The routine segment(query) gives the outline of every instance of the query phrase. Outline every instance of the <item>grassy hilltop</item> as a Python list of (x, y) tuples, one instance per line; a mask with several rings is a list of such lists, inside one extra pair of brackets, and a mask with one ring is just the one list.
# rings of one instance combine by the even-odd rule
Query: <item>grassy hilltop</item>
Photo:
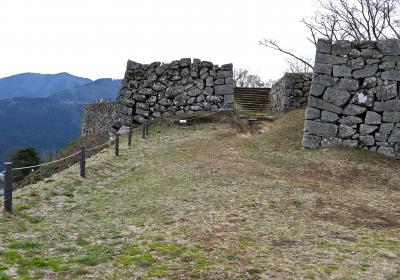
[(149, 139), (143, 141), (136, 132), (132, 148), (127, 148), (123, 142), (120, 157), (114, 158), (112, 148), (107, 149), (89, 159), (87, 165), (87, 179), (79, 179), (76, 165), (43, 182), (15, 191), (15, 213), (9, 217), (0, 211), (0, 279), (195, 279), (400, 279), (400, 164), (394, 160), (369, 151), (340, 148), (309, 151), (301, 149), (304, 110), (298, 110), (286, 114), (273, 123), (265, 123), (260, 134), (240, 133), (228, 123), (210, 123), (184, 127), (161, 125), (152, 126)]

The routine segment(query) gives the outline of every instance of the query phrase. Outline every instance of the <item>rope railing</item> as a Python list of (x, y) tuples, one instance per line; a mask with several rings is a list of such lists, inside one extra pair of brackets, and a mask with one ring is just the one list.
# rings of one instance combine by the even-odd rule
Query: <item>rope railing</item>
[[(22, 167), (12, 168), (12, 163), (8, 162), (4, 163), (5, 169), (4, 171), (0, 172), (0, 175), (4, 175), (4, 189), (3, 193), (4, 199), (4, 210), (7, 212), (12, 212), (12, 202), (13, 180), (13, 171), (20, 171), (29, 169), (33, 169), (58, 163), (74, 157), (80, 155), (80, 176), (84, 178), (86, 175), (86, 152), (92, 151), (108, 146), (114, 142), (115, 152), (115, 156), (119, 156), (119, 137), (122, 136), (128, 135), (128, 146), (131, 146), (133, 130), (142, 129), (142, 138), (145, 139), (149, 134), (149, 129), (150, 121), (146, 118), (142, 125), (136, 127), (130, 128), (126, 131), (120, 134), (115, 133), (115, 138), (95, 147), (87, 148), (83, 146), (80, 151), (56, 160), (50, 162), (34, 165)], [(191, 121), (204, 118), (208, 118), (224, 110), (219, 110), (205, 116), (200, 116), (192, 118), (189, 118), (186, 120)]]
[(140, 127), (130, 128), (126, 131), (122, 133), (115, 133), (115, 138), (108, 141), (102, 144), (90, 148), (82, 147), (80, 151), (56, 160), (49, 162), (35, 165), (20, 167), (12, 168), (12, 163), (8, 162), (4, 163), (5, 169), (4, 171), (0, 172), (0, 175), (4, 175), (4, 188), (3, 192), (4, 200), (4, 210), (7, 212), (12, 212), (12, 202), (13, 180), (13, 172), (39, 168), (40, 167), (47, 166), (61, 162), (74, 157), (80, 155), (79, 164), (80, 162), (80, 176), (84, 178), (86, 175), (86, 152), (89, 152), (103, 148), (110, 145), (114, 142), (115, 151), (115, 155), (119, 157), (119, 137), (122, 136), (128, 135), (128, 146), (131, 146), (132, 138), (132, 134), (133, 130), (143, 128), (143, 139), (148, 135), (149, 122), (150, 121), (146, 120)]

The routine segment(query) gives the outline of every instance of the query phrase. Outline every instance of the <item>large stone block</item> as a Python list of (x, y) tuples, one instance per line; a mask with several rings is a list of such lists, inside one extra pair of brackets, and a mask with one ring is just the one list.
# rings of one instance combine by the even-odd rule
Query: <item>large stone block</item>
[(364, 121), (360, 118), (355, 116), (349, 116), (345, 117), (341, 117), (343, 118), (339, 119), (339, 123), (344, 124), (350, 126), (357, 124), (360, 124)]
[(221, 85), (215, 86), (215, 94), (218, 95), (228, 95), (233, 94), (233, 84), (229, 84), (225, 85)]
[(325, 54), (330, 54), (331, 52), (332, 46), (332, 42), (328, 40), (320, 39), (318, 39), (317, 44), (317, 52), (319, 52)]
[(348, 56), (351, 50), (351, 42), (349, 41), (341, 40), (337, 40), (332, 46), (332, 54), (335, 55), (342, 56)]
[(306, 113), (305, 118), (310, 120), (319, 119), (321, 116), (321, 110), (310, 107), (308, 107), (306, 111)]
[(391, 123), (400, 122), (400, 112), (396, 111), (386, 111), (384, 112), (383, 113), (383, 119), (382, 117), (383, 122)]
[(306, 120), (305, 123), (305, 131), (309, 133), (317, 136), (328, 137), (336, 137), (338, 127), (336, 124), (328, 123), (324, 123), (310, 120)]
[(338, 114), (332, 112), (326, 111), (322, 111), (321, 118), (321, 120), (325, 122), (329, 122), (333, 123), (337, 121), (339, 117)]
[(355, 79), (365, 78), (373, 76), (378, 70), (378, 65), (376, 64), (371, 64), (373, 65), (368, 65), (363, 68), (362, 69), (353, 71), (353, 74), (352, 74)]
[(375, 102), (374, 105), (373, 110), (378, 112), (389, 111), (400, 111), (400, 100), (398, 99), (394, 99), (396, 100), (390, 100), (382, 102)]
[(337, 88), (341, 90), (348, 91), (357, 91), (359, 88), (359, 81), (354, 79), (350, 79), (342, 78), (344, 79), (340, 79), (339, 83), (337, 84)]
[(359, 144), (362, 146), (367, 146), (369, 147), (374, 145), (375, 144), (375, 140), (373, 136), (371, 135), (361, 135), (359, 138)]
[(385, 55), (399, 56), (400, 54), (400, 40), (390, 39), (388, 40), (382, 40), (377, 42), (377, 47), (380, 52)]
[(359, 131), (361, 135), (366, 135), (370, 134), (374, 132), (378, 129), (378, 126), (367, 125), (365, 124), (361, 124), (360, 127)]
[(327, 64), (337, 65), (340, 64), (346, 64), (348, 61), (348, 59), (343, 57), (340, 57), (332, 55), (320, 53), (317, 53), (316, 56), (315, 61), (316, 63)]
[(324, 75), (316, 73), (314, 73), (313, 76), (313, 84), (317, 84), (325, 86), (333, 86), (334, 84), (334, 78), (332, 76)]
[(381, 77), (383, 80), (400, 81), (400, 71), (394, 70), (390, 70), (382, 72)]
[(324, 100), (337, 106), (341, 106), (345, 104), (349, 101), (350, 97), (350, 93), (349, 92), (333, 88), (327, 88), (324, 93), (323, 98)]
[(392, 147), (386, 147), (382, 146), (378, 148), (377, 152), (386, 156), (393, 157), (395, 157), (395, 149)]
[(305, 134), (303, 138), (302, 146), (305, 148), (312, 149), (314, 149), (320, 146), (321, 141), (321, 137), (313, 135)]
[(396, 127), (395, 127), (390, 134), (388, 141), (389, 142), (393, 143), (397, 143), (400, 142), (400, 128)]
[(310, 93), (312, 96), (316, 96), (317, 97), (322, 96), (322, 95), (324, 92), (326, 88), (326, 86), (318, 84), (313, 83), (311, 86)]
[(334, 65), (333, 68), (333, 76), (336, 77), (351, 77), (352, 75), (352, 70), (349, 66), (345, 65)]
[(340, 114), (343, 112), (343, 109), (340, 107), (325, 101), (326, 100), (324, 100), (310, 96), (309, 98), (308, 105), (315, 108), (324, 110)]
[(339, 129), (338, 134), (340, 138), (351, 138), (356, 132), (357, 131), (353, 128), (347, 125), (341, 124), (340, 126), (339, 124)]
[(346, 106), (343, 113), (348, 116), (355, 116), (363, 114), (367, 109), (367, 108), (353, 104), (350, 104)]
[(317, 73), (331, 75), (332, 73), (332, 69), (333, 69), (331, 64), (326, 64), (316, 63), (314, 67), (314, 72)]
[(368, 111), (366, 114), (365, 120), (365, 124), (376, 125), (376, 124), (380, 124), (382, 121), (382, 117), (381, 115), (377, 113), (372, 111)]
[(369, 90), (372, 92), (375, 94), (377, 100), (384, 101), (389, 100), (396, 97), (398, 93), (397, 90), (397, 84), (392, 84), (385, 86), (380, 86)]

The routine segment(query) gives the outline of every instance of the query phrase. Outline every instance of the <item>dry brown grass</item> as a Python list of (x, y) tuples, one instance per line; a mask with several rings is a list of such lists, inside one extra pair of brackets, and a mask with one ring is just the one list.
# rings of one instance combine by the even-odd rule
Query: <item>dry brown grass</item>
[(36, 184), (17, 191), (15, 200), (16, 210), (11, 217), (2, 214), (0, 229), (0, 268), (4, 277), (32, 277), (54, 279), (279, 279), (400, 279), (400, 246), (399, 234), (400, 212), (399, 165), (396, 161), (368, 151), (339, 148), (327, 150), (307, 151), (300, 148), (304, 112), (300, 110), (286, 114), (273, 123), (265, 124), (263, 132), (258, 134), (239, 133), (226, 122), (201, 124), (185, 127), (159, 125), (152, 127), (150, 139), (142, 140), (136, 136), (133, 147), (129, 149), (124, 146), (118, 159), (112, 157), (112, 150), (105, 150), (88, 161), (88, 179), (77, 179), (78, 168), (75, 166), (54, 176), (54, 182)]

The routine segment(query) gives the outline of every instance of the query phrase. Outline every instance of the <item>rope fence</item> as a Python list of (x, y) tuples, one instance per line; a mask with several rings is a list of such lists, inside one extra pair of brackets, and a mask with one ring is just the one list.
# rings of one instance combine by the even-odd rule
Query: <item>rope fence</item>
[[(29, 166), (12, 168), (12, 162), (4, 162), (4, 171), (0, 172), (0, 182), (2, 179), (4, 187), (3, 191), (4, 201), (4, 210), (9, 213), (12, 212), (12, 203), (13, 181), (13, 172), (20, 171), (42, 167), (52, 165), (61, 162), (74, 157), (80, 155), (80, 177), (86, 177), (86, 152), (89, 152), (103, 148), (114, 144), (115, 156), (119, 156), (119, 151), (120, 137), (127, 135), (128, 137), (128, 141), (127, 145), (130, 147), (132, 143), (132, 136), (133, 130), (142, 129), (142, 138), (145, 139), (149, 134), (149, 130), (150, 122), (147, 118), (142, 125), (134, 128), (129, 127), (128, 130), (120, 134), (116, 133), (114, 134), (115, 138), (97, 146), (89, 148), (82, 146), (80, 151), (56, 160), (50, 162), (34, 165)], [(223, 110), (219, 110), (205, 116), (201, 116), (190, 118), (180, 120), (181, 123), (187, 123), (187, 121), (191, 121), (199, 119), (208, 118), (222, 111)], [(1, 194), (1, 188), (0, 190), (0, 196)]]
[(12, 162), (4, 162), (4, 171), (0, 172), (0, 181), (4, 181), (3, 182), (4, 189), (2, 194), (0, 188), (0, 195), (4, 195), (4, 211), (11, 213), (12, 211), (13, 178), (13, 172), (39, 168), (40, 167), (52, 165), (80, 155), (79, 163), (80, 165), (80, 177), (86, 177), (86, 153), (89, 152), (107, 147), (114, 144), (115, 156), (119, 156), (119, 147), (120, 137), (127, 135), (128, 137), (128, 146), (131, 146), (132, 142), (132, 134), (134, 130), (142, 128), (142, 138), (145, 139), (149, 134), (148, 132), (150, 123), (149, 120), (145, 120), (143, 125), (136, 127), (132, 128), (128, 128), (128, 130), (122, 133), (115, 133), (114, 138), (104, 143), (94, 147), (88, 148), (82, 146), (80, 151), (64, 157), (53, 161), (35, 165), (20, 167), (12, 168)]

